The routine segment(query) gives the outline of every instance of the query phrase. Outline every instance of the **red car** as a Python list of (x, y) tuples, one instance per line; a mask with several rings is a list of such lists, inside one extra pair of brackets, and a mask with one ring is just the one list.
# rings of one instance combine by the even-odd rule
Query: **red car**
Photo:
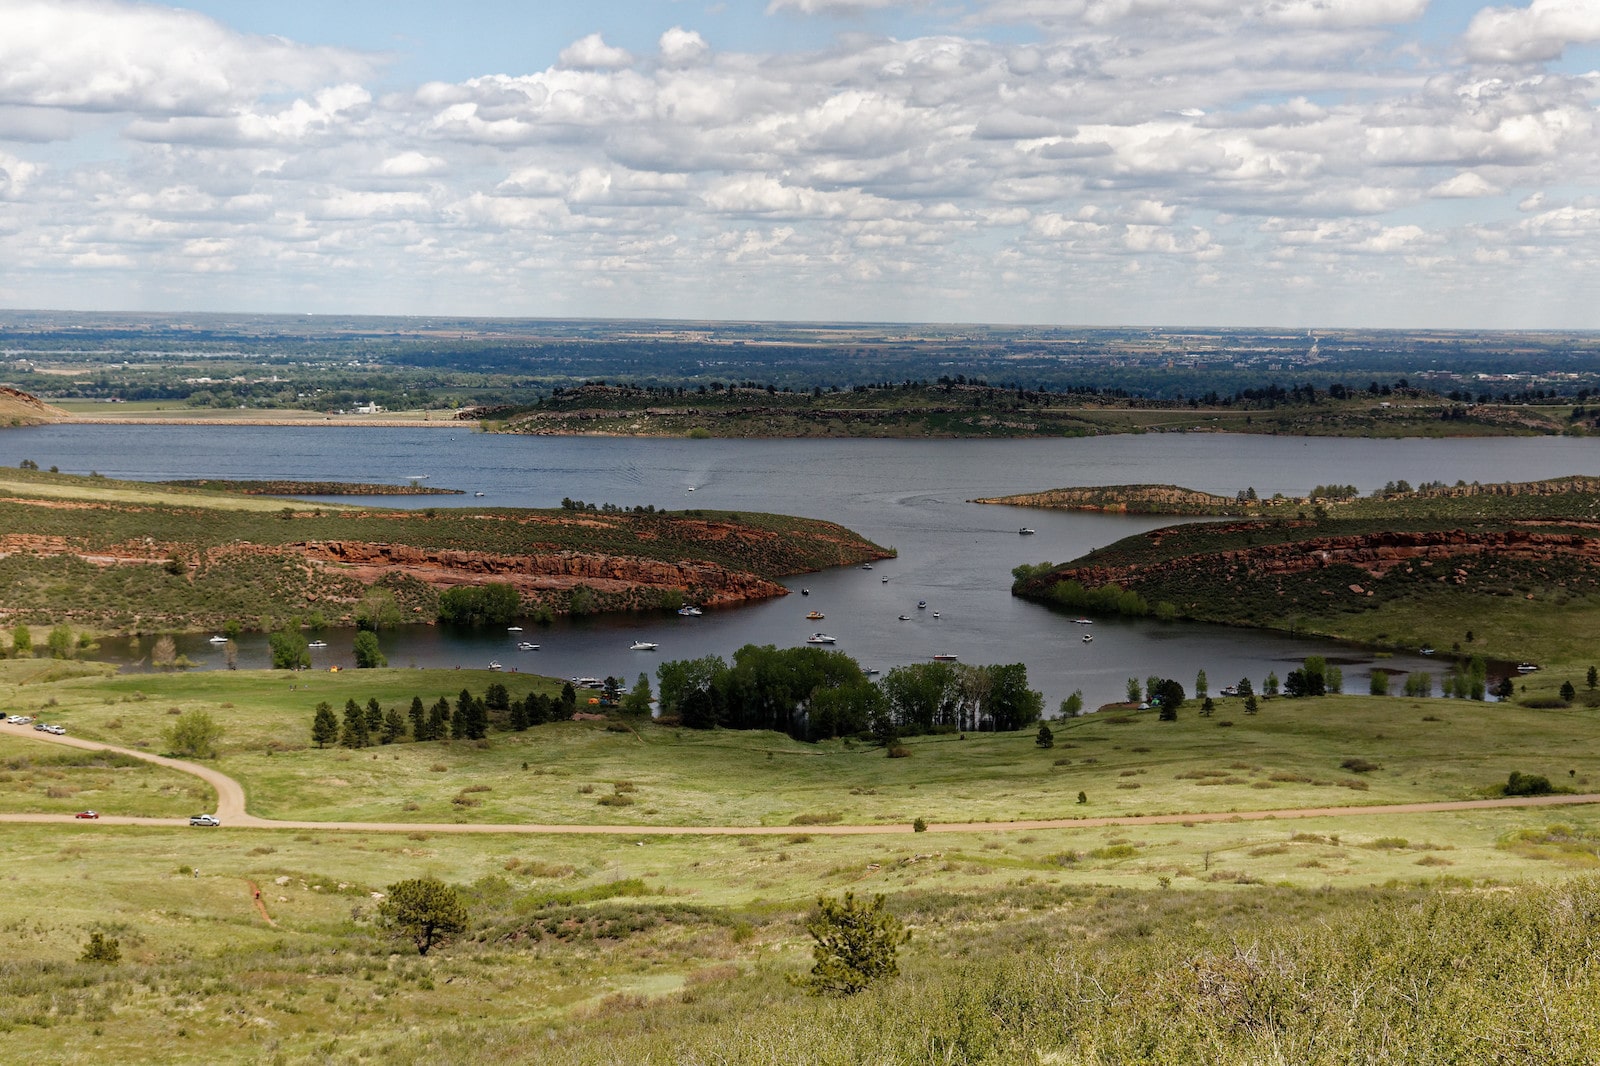
[(98, 819), (100, 816), (97, 811), (89, 810), (76, 813), (75, 818), (82, 819)]

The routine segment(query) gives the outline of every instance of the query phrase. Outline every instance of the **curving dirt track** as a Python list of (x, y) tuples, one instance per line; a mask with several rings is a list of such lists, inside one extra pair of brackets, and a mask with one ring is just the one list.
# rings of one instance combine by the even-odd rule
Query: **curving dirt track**
[[(609, 835), (654, 836), (690, 835), (713, 836), (788, 835), (800, 832), (815, 836), (885, 835), (912, 833), (914, 827), (906, 823), (815, 826), (648, 826), (578, 824), (356, 822), (264, 819), (246, 812), (244, 788), (236, 780), (201, 764), (69, 736), (60, 736), (34, 731), (31, 727), (0, 724), (0, 732), (86, 749), (120, 753), (200, 777), (216, 790), (218, 798), (215, 811), (224, 828), (297, 829), (391, 832)], [(1439, 813), (1456, 811), (1600, 804), (1600, 793), (1509, 798), (1225, 812), (1219, 811), (1146, 815), (977, 822), (928, 823), (927, 832), (994, 832), (1211, 822), (1279, 820), (1370, 815)], [(102, 815), (98, 825), (187, 826), (187, 819)], [(0, 823), (49, 823), (74, 822), (71, 814), (0, 814)]]

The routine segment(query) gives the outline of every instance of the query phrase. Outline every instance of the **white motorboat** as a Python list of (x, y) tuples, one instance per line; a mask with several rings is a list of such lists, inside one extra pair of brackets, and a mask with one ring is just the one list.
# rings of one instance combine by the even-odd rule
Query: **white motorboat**
[(659, 646), (657, 643), (644, 641), (636, 641), (631, 644), (630, 649), (636, 651), (653, 651), (657, 650)]
[(704, 613), (700, 607), (686, 605), (678, 609), (676, 613), (681, 616), (688, 617), (698, 617)]
[(928, 603), (924, 600), (919, 600), (917, 605), (918, 609), (926, 609)]
[(1021, 527), (1018, 531), (1019, 535), (1033, 535), (1037, 532), (1029, 527)]
[(1093, 624), (1093, 620), (1088, 618), (1081, 617), (1073, 620), (1076, 624), (1087, 625)]
[(541, 645), (524, 641), (520, 641), (516, 646), (519, 651), (528, 651), (539, 650), (540, 646)]
[(226, 644), (230, 638), (220, 635), (215, 635), (210, 638), (209, 639), (208, 643), (215, 644)]
[(524, 630), (519, 626), (513, 625), (507, 627), (507, 632), (521, 632)]
[(906, 614), (902, 614), (898, 616), (898, 620), (904, 621), (906, 620), (910, 620), (911, 616)]
[(1092, 642), (1094, 638), (1092, 634), (1084, 634), (1081, 639), (1083, 643), (1088, 643)]
[(502, 664), (497, 661), (491, 661), (487, 668), (492, 671), (498, 671), (502, 669)]
[(311, 649), (323, 649), (328, 647), (328, 643), (321, 640), (315, 640), (308, 643), (307, 647)]
[(831, 645), (836, 643), (836, 639), (824, 633), (818, 632), (805, 639), (808, 644), (824, 644)]
[(943, 654), (936, 654), (932, 656), (933, 661), (946, 662), (953, 662), (958, 660), (958, 656), (954, 654), (945, 653)]

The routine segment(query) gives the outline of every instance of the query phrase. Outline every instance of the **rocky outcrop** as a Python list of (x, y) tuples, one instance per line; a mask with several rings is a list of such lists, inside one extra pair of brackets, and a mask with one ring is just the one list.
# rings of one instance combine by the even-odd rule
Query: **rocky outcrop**
[(975, 499), (975, 503), (1100, 512), (1188, 515), (1245, 515), (1257, 509), (1259, 504), (1232, 497), (1216, 495), (1171, 485), (1129, 485), (1061, 488), (1041, 492)]
[(405, 545), (323, 540), (295, 545), (313, 563), (341, 566), (367, 582), (388, 575), (405, 575), (439, 589), (489, 580), (509, 582), (527, 597), (554, 590), (585, 586), (603, 593), (643, 588), (681, 591), (691, 601), (715, 607), (787, 594), (787, 589), (778, 583), (710, 563), (690, 561), (671, 563), (632, 557), (566, 551), (513, 555), (417, 548)]
[(1469, 532), (1460, 530), (1425, 532), (1395, 532), (1318, 538), (1187, 556), (1150, 564), (1068, 567), (1055, 570), (1029, 583), (1041, 594), (1057, 581), (1076, 580), (1089, 589), (1112, 583), (1126, 587), (1171, 572), (1201, 567), (1231, 569), (1253, 576), (1293, 574), (1340, 564), (1358, 568), (1379, 579), (1397, 566), (1448, 559), (1459, 561), (1475, 555), (1540, 560), (1560, 558), (1577, 559), (1589, 565), (1600, 565), (1600, 541), (1575, 533), (1547, 533), (1520, 529), (1503, 531)]

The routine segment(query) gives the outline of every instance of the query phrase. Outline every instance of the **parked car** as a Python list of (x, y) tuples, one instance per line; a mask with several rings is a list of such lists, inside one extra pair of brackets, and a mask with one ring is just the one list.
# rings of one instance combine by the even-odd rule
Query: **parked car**
[(96, 811), (90, 810), (79, 812), (74, 817), (78, 819), (97, 819), (101, 816)]
[(64, 726), (56, 724), (45, 726), (45, 731), (54, 735), (65, 735), (67, 731)]
[(205, 827), (217, 827), (221, 825), (220, 820), (210, 814), (198, 814), (191, 817), (188, 823), (192, 826)]
[(47, 724), (42, 722), (35, 722), (33, 727), (37, 731), (44, 731), (48, 729)]
[(7, 724), (27, 724), (33, 720), (30, 716), (22, 715), (12, 715), (6, 718)]

